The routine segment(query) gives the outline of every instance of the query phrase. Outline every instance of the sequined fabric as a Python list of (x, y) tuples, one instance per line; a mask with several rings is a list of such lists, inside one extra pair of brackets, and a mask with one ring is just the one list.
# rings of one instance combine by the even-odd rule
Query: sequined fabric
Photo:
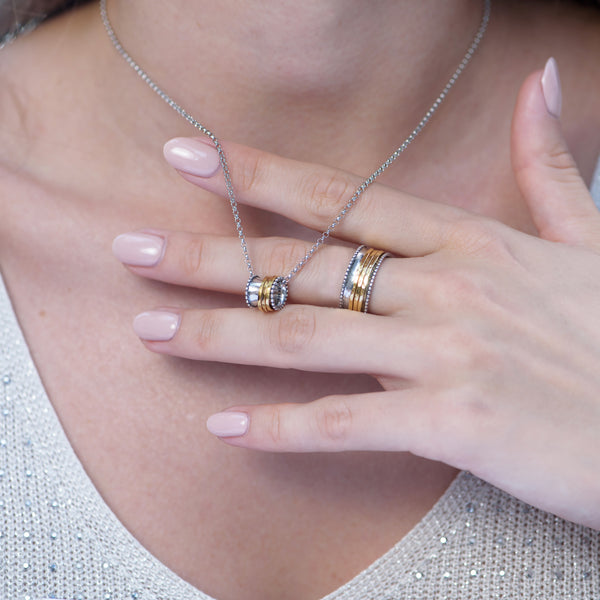
[[(208, 596), (186, 583), (146, 551), (121, 524), (100, 497), (71, 448), (45, 392), (0, 278), (0, 599), (9, 600), (69, 599), (81, 600), (212, 600)], [(512, 598), (600, 599), (600, 533), (565, 521), (527, 505), (463, 471), (423, 520), (398, 544), (349, 583), (327, 596), (326, 600), (419, 600)], [(600, 160), (593, 189), (596, 200), (600, 202)]]

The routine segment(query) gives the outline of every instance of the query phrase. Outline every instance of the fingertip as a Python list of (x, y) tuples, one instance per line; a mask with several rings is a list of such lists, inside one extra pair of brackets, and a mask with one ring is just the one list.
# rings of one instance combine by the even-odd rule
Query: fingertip
[(160, 342), (169, 341), (174, 337), (178, 330), (181, 322), (181, 314), (170, 310), (154, 310), (144, 312), (137, 315), (133, 321), (133, 328), (135, 333), (142, 341), (149, 342)]
[(511, 159), (513, 168), (517, 174), (529, 168), (539, 160), (547, 156), (549, 148), (554, 148), (564, 145), (562, 127), (558, 115), (562, 107), (562, 96), (560, 92), (560, 84), (553, 70), (554, 59), (549, 59), (544, 69), (537, 70), (529, 74), (523, 82), (519, 90), (514, 108), (511, 129)]
[(546, 62), (540, 81), (545, 102), (548, 111), (550, 115), (556, 118), (560, 118), (562, 106), (562, 91), (557, 62), (552, 56)]
[(248, 413), (240, 411), (232, 410), (215, 413), (207, 418), (206, 424), (207, 430), (214, 435), (220, 438), (226, 438), (239, 437), (244, 435), (249, 431), (250, 419)]
[(211, 177), (216, 174), (220, 167), (220, 158), (217, 150), (212, 142), (203, 140), (202, 138), (194, 138), (178, 137), (168, 140), (163, 147), (163, 154), (166, 161), (178, 171), (198, 177)]
[(121, 234), (114, 238), (112, 245), (112, 251), (114, 256), (126, 266), (135, 267), (150, 267), (155, 266), (162, 260), (166, 244), (163, 236), (148, 233), (141, 231)]
[(562, 90), (556, 60), (551, 57), (546, 62), (544, 69), (533, 72), (524, 81), (519, 92), (514, 110), (511, 134), (511, 160), (516, 182), (527, 205), (540, 237), (552, 241), (579, 244), (588, 236), (589, 220), (597, 211), (568, 146), (559, 117), (562, 107)]

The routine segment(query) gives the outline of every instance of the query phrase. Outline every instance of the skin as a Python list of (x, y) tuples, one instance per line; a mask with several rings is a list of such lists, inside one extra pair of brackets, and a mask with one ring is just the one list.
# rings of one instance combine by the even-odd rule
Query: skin
[[(245, 432), (227, 434), (224, 441), (236, 446), (274, 452), (404, 451), (466, 469), (527, 502), (570, 520), (600, 529), (599, 431), (600, 417), (598, 362), (600, 355), (600, 321), (593, 313), (600, 291), (600, 215), (566, 145), (557, 118), (548, 112), (541, 85), (542, 71), (525, 80), (517, 101), (513, 123), (512, 152), (514, 174), (539, 230), (539, 238), (458, 208), (426, 201), (375, 183), (337, 229), (335, 237), (383, 248), (403, 258), (387, 260), (377, 280), (371, 310), (377, 317), (335, 308), (339, 295), (334, 276), (339, 264), (349, 260), (354, 250), (333, 244), (320, 251), (319, 265), (291, 287), (291, 301), (298, 303), (269, 316), (246, 308), (171, 311), (180, 318), (176, 333), (167, 341), (142, 336), (151, 351), (192, 359), (348, 374), (365, 371), (378, 380), (384, 391), (325, 397), (307, 404), (237, 405), (228, 412), (245, 415), (250, 420)], [(348, 190), (356, 189), (362, 180), (344, 172), (284, 159), (248, 148), (227, 145), (235, 186), (243, 203), (279, 213), (317, 231), (326, 228), (347, 202)], [(236, 293), (246, 279), (236, 239), (154, 230), (165, 242), (165, 252), (155, 267), (131, 268), (136, 274), (171, 283)], [(312, 243), (289, 239), (258, 238), (250, 247), (268, 273), (287, 273)], [(227, 197), (222, 174), (202, 178), (182, 171), (186, 180)], [(192, 246), (196, 252), (195, 269), (182, 268)], [(285, 192), (288, 202), (278, 202)]]
[[(149, 227), (195, 234), (232, 236), (230, 209), (219, 196), (218, 179), (205, 182), (203, 190), (184, 181), (163, 161), (160, 150), (167, 138), (194, 133), (137, 80), (108, 43), (93, 5), (62, 16), (2, 52), (0, 60), (0, 161), (2, 214), (0, 240), (2, 272), (43, 381), (72, 444), (99, 491), (129, 530), (155, 555), (190, 582), (217, 598), (319, 598), (344, 583), (401, 539), (441, 495), (465, 461), (448, 465), (406, 452), (317, 454), (273, 454), (228, 447), (205, 430), (208, 415), (242, 403), (249, 405), (284, 399), (299, 405), (324, 396), (382, 392), (380, 384), (364, 373), (338, 375), (184, 360), (147, 351), (130, 329), (133, 315), (151, 308), (202, 309), (238, 307), (239, 295), (176, 286), (131, 275), (110, 256), (110, 243), (117, 234)], [(265, 51), (281, 45), (280, 12), (239, 14), (247, 6), (223, 4), (207, 28), (204, 7), (176, 1), (141, 10), (143, 2), (108, 2), (120, 36), (169, 91), (177, 92), (224, 139), (297, 160), (364, 175), (415, 125), (460, 56), (478, 21), (478, 3), (456, 4), (452, 28), (441, 14), (435, 21), (405, 11), (428, 10), (428, 3), (392, 3), (381, 13), (345, 3), (348, 29), (336, 27), (341, 13), (335, 2), (308, 4), (285, 24), (286, 54)], [(529, 203), (512, 172), (509, 134), (516, 95), (523, 81), (553, 54), (560, 64), (564, 91), (564, 135), (586, 182), (600, 149), (599, 83), (590, 76), (600, 46), (596, 13), (569, 8), (555, 13), (532, 3), (525, 7), (504, 3), (496, 12), (484, 45), (435, 120), (382, 183), (419, 198), (464, 208), (500, 221), (521, 232), (536, 233)], [(275, 206), (263, 204), (276, 189), (265, 190), (243, 217), (248, 234), (312, 239), (312, 233), (279, 217)], [(308, 277), (336, 262), (340, 281), (349, 255), (320, 253), (297, 279), (301, 302), (316, 302)], [(352, 27), (381, 33), (386, 52), (366, 53)], [(376, 307), (388, 295), (383, 292), (373, 298), (373, 307), (390, 323), (399, 307)], [(386, 287), (385, 270), (402, 271), (402, 261), (387, 260), (377, 284)], [(464, 268), (476, 279), (484, 268), (473, 258)], [(434, 290), (423, 289), (419, 302), (434, 307)], [(530, 44), (530, 20), (538, 28), (535, 48)], [(179, 45), (163, 33), (177, 27)], [(293, 177), (296, 163), (289, 163), (280, 173)], [(317, 303), (331, 303), (331, 287)], [(532, 297), (524, 292), (518, 300), (528, 307)], [(572, 259), (561, 257), (573, 279)], [(230, 42), (211, 55), (217, 40)], [(131, 118), (142, 105), (144, 120)], [(242, 148), (240, 156), (252, 157), (254, 151)], [(371, 89), (387, 89), (374, 98)]]

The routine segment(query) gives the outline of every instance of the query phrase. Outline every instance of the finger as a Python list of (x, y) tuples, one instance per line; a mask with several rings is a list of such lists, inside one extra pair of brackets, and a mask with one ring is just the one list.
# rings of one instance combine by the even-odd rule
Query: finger
[(529, 207), (540, 236), (548, 240), (576, 244), (597, 244), (600, 228), (600, 214), (595, 206), (590, 193), (580, 174), (564, 138), (559, 117), (561, 111), (562, 95), (556, 62), (551, 57), (546, 64), (544, 71), (536, 71), (527, 78), (521, 87), (513, 116), (511, 146), (512, 163), (517, 183)]
[(188, 310), (177, 311), (161, 310), (142, 313), (134, 319), (134, 330), (150, 350), (190, 359), (303, 370), (317, 372), (362, 373), (400, 377), (412, 377), (429, 365), (430, 359), (425, 351), (423, 333), (414, 325), (392, 321), (388, 318), (345, 310), (300, 306), (289, 306), (281, 312), (267, 315), (245, 309)]
[[(113, 242), (113, 253), (136, 274), (147, 278), (185, 286), (236, 294), (242, 296), (249, 276), (246, 266), (240, 258), (239, 238), (203, 235), (183, 232), (171, 232), (163, 230), (146, 230), (119, 235)], [(341, 288), (347, 265), (354, 252), (353, 248), (328, 244), (324, 247), (296, 277), (290, 287), (291, 302), (334, 307), (338, 307)], [(377, 284), (373, 291), (370, 312), (377, 314), (390, 314), (399, 309), (405, 309), (418, 301), (419, 291), (415, 289), (417, 280), (423, 278), (417, 266), (408, 263), (412, 260), (388, 258), (378, 271)], [(310, 249), (311, 243), (289, 238), (257, 238), (247, 240), (250, 251), (261, 274), (270, 275), (290, 272), (300, 256)]]
[[(283, 215), (301, 224), (322, 232), (335, 220), (364, 180), (358, 176), (327, 167), (299, 162), (228, 142), (224, 146), (237, 199), (246, 204)], [(353, 207), (335, 228), (334, 236), (385, 249), (404, 256), (419, 256), (434, 252), (445, 244), (449, 229), (453, 230), (456, 221), (467, 213), (459, 208), (425, 200), (379, 184), (373, 184), (362, 195)], [(164, 156), (181, 174), (185, 179), (207, 190), (226, 196), (226, 190), (222, 171), (214, 169), (216, 149), (199, 138), (174, 138), (165, 145)]]
[(413, 388), (398, 392), (379, 392), (351, 395), (330, 396), (309, 403), (248, 406), (239, 406), (211, 416), (207, 421), (208, 430), (231, 445), (273, 452), (333, 452), (353, 450), (412, 451), (418, 446), (417, 440), (425, 438), (427, 400), (420, 391)]

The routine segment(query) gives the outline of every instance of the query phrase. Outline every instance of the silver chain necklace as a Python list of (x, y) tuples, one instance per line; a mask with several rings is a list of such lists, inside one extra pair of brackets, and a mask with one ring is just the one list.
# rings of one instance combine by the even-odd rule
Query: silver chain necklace
[(278, 276), (262, 278), (255, 274), (249, 254), (245, 235), (231, 179), (229, 167), (223, 148), (216, 135), (198, 121), (160, 88), (134, 60), (123, 47), (113, 29), (107, 13), (106, 0), (100, 0), (100, 12), (104, 26), (111, 41), (118, 52), (149, 87), (156, 93), (172, 108), (196, 128), (212, 140), (218, 153), (227, 192), (247, 269), (250, 275), (246, 287), (245, 298), (248, 306), (257, 307), (265, 312), (282, 309), (287, 302), (289, 282), (304, 266), (331, 235), (334, 230), (369, 186), (401, 155), (422, 130), (442, 103), (446, 96), (470, 61), (484, 35), (488, 25), (491, 9), (491, 0), (484, 0), (484, 5), (482, 19), (478, 30), (463, 58), (443, 89), (415, 128), (399, 147), (360, 185), (332, 222), (320, 235), (313, 245), (286, 276)]

